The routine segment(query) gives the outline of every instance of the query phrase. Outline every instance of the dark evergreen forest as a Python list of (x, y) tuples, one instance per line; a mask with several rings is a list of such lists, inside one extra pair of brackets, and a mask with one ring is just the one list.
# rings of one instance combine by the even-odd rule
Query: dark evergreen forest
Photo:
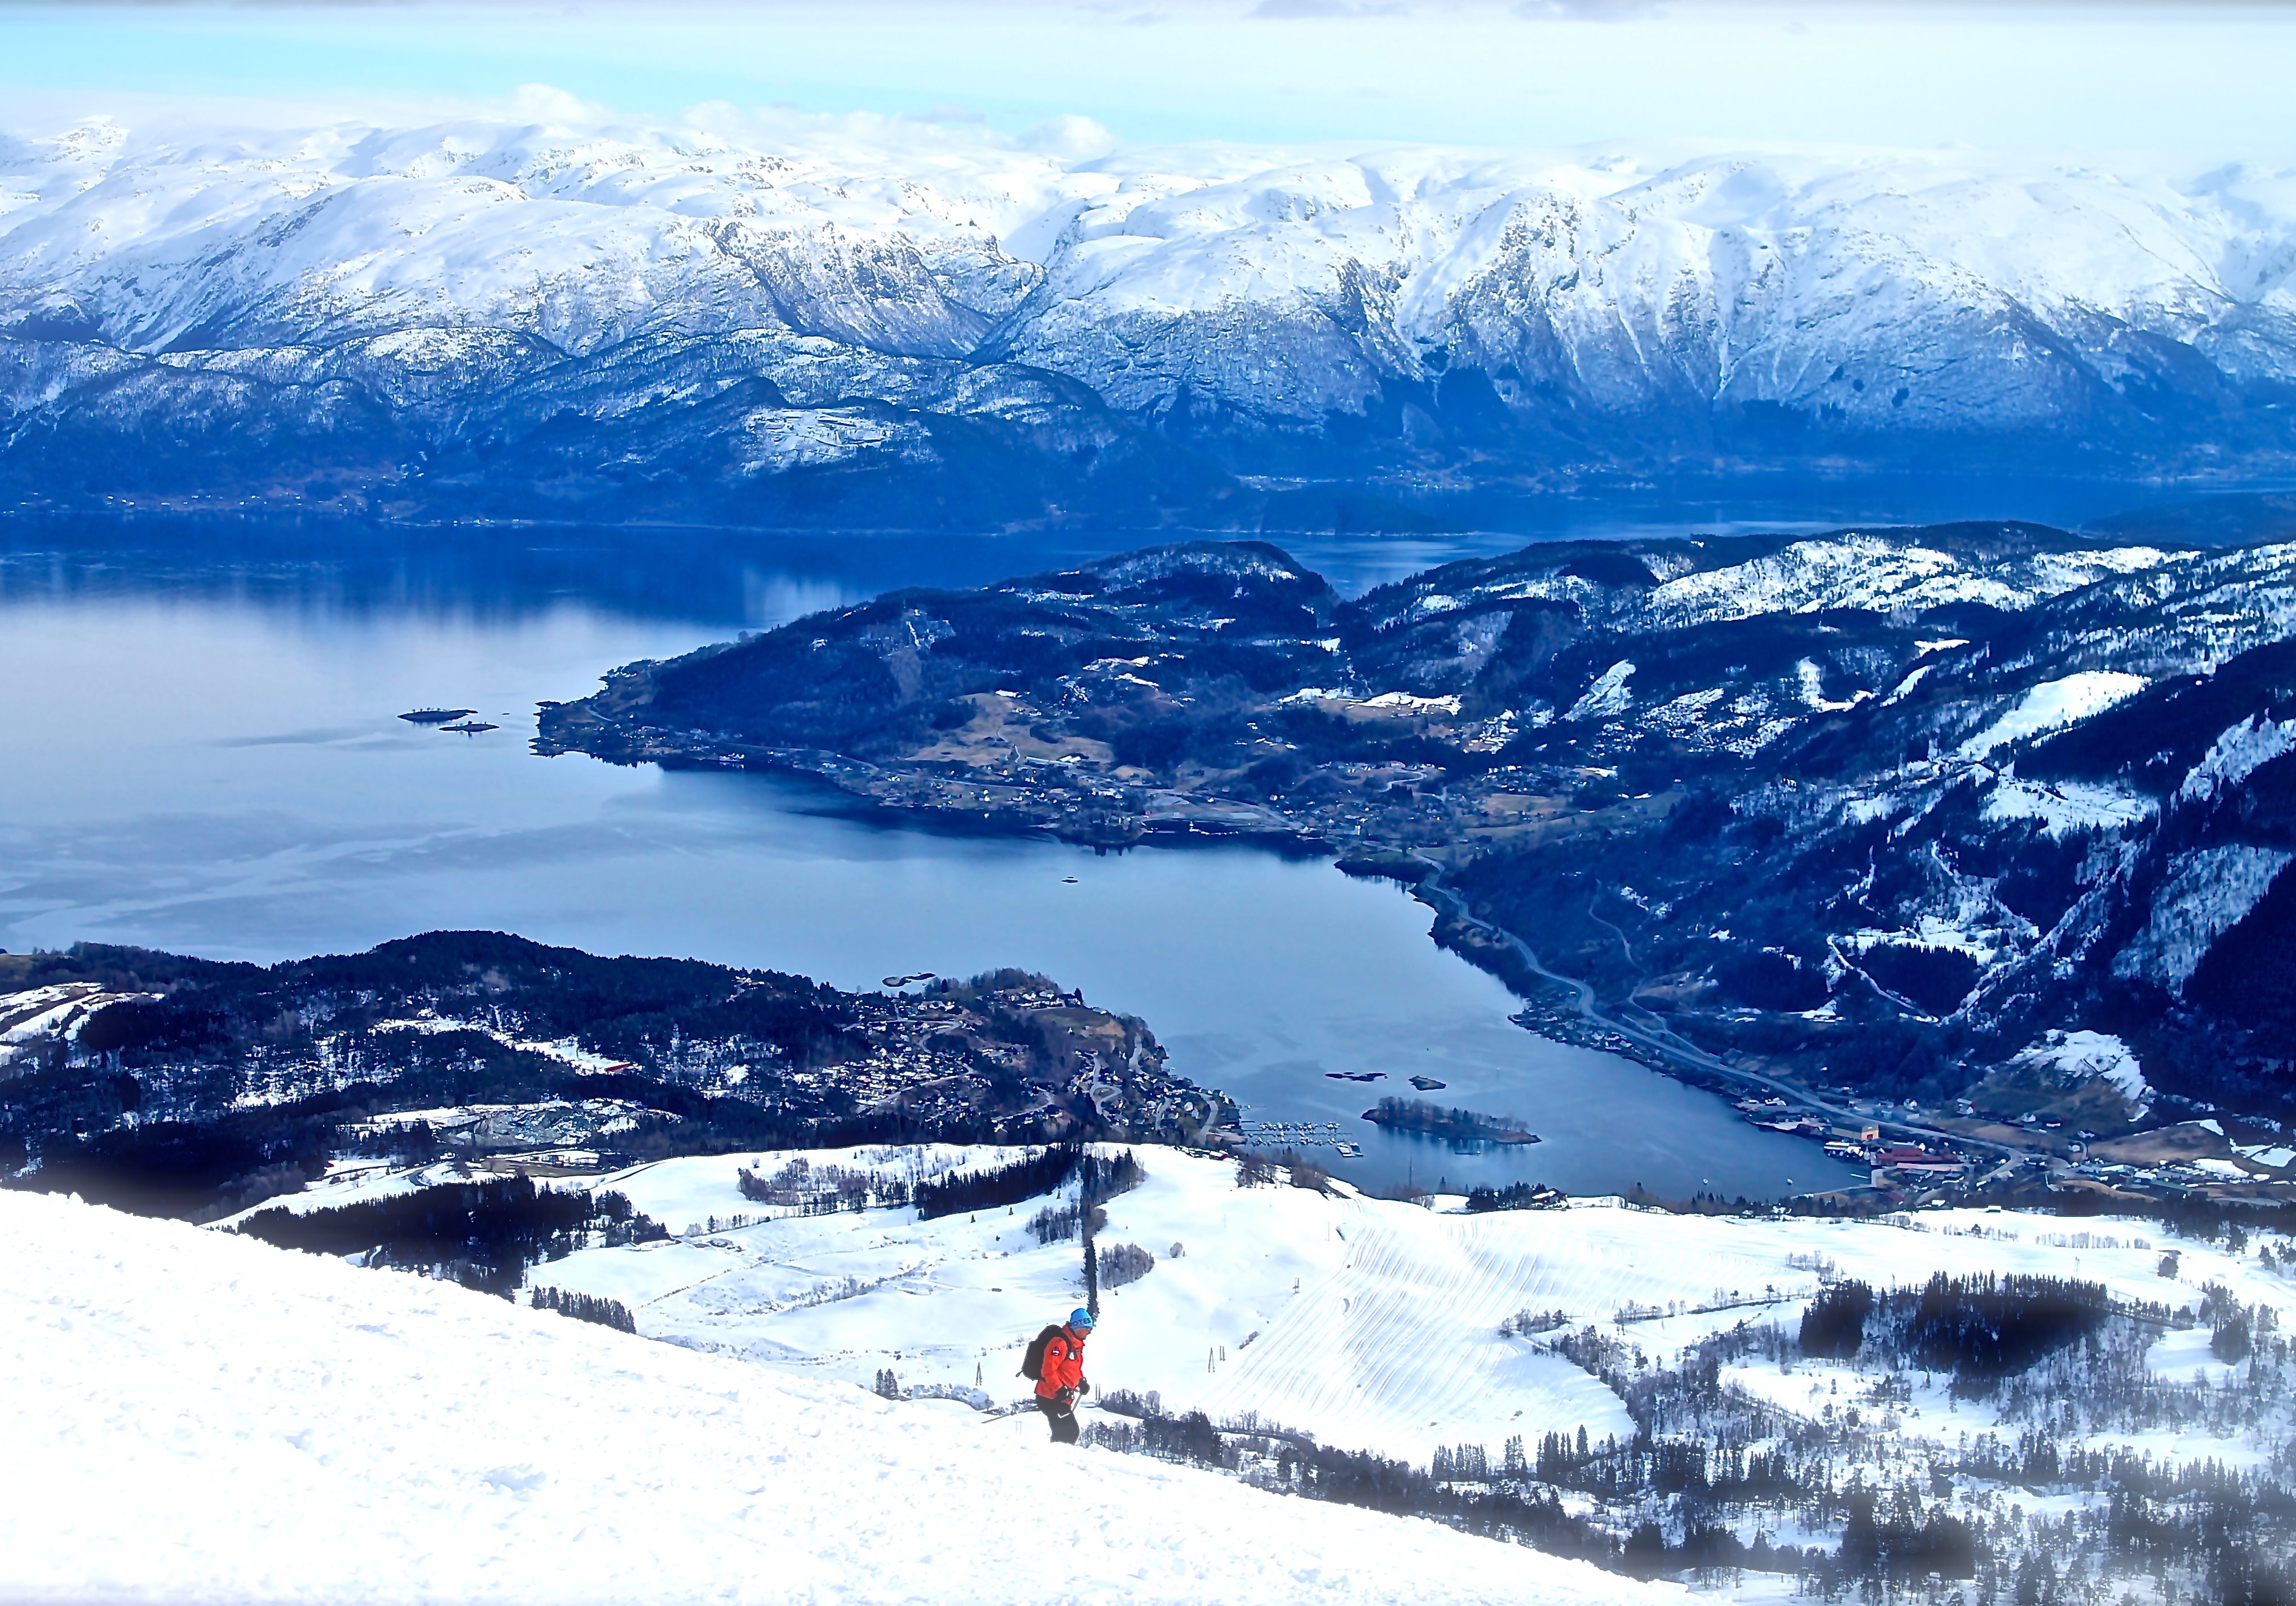
[(258, 1211), (239, 1225), (238, 1231), (276, 1246), (332, 1256), (365, 1255), (367, 1266), (406, 1267), (452, 1279), (473, 1289), (506, 1295), (520, 1286), (529, 1267), (584, 1248), (644, 1241), (668, 1237), (667, 1229), (634, 1209), (620, 1192), (540, 1189), (529, 1178), (520, 1176), (481, 1182), (436, 1185), (383, 1199), (297, 1213), (277, 1206)]

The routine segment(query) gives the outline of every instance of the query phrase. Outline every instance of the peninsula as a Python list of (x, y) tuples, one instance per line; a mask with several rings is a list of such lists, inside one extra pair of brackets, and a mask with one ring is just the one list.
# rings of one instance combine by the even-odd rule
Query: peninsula
[[(1811, 1135), (1866, 1152), (1913, 1139), (1990, 1171), (2030, 1159), (2098, 1194), (2266, 1196), (2290, 1188), (2296, 985), (2296, 617), (2275, 601), (2296, 582), (2296, 547), (2221, 548), (1997, 523), (1719, 538), (1548, 543), (1431, 569), (1350, 599), (1265, 542), (1184, 542), (966, 592), (906, 590), (671, 660), (625, 666), (593, 697), (543, 707), (537, 750), (675, 766), (775, 769), (818, 777), (851, 808), (1114, 847), (1241, 840), (1333, 856), (1348, 873), (1394, 879), (1431, 907), (1435, 938), (1509, 982), (1528, 1028), (1797, 1110)], [(2175, 1165), (2106, 1159), (2095, 1145), (2167, 1126), (2207, 1138)]]

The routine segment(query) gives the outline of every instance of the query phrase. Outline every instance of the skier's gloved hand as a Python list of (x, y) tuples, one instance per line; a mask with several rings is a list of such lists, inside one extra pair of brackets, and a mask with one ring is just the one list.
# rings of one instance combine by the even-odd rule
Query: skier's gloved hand
[(1090, 1392), (1092, 1387), (1088, 1381), (1080, 1378), (1076, 1391), (1080, 1396)]

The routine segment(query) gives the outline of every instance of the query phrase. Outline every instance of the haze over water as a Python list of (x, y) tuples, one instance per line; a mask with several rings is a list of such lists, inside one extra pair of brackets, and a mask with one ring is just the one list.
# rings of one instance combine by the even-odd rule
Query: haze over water
[[(676, 955), (801, 972), (850, 988), (919, 969), (961, 976), (1007, 963), (1041, 971), (1149, 1022), (1181, 1073), (1234, 1095), (1250, 1120), (1336, 1121), (1365, 1157), (1334, 1168), (1367, 1184), (1537, 1180), (1585, 1192), (1630, 1186), (1766, 1196), (1852, 1180), (1809, 1144), (1748, 1128), (1722, 1101), (1611, 1056), (1556, 1045), (1512, 1025), (1507, 990), (1429, 941), (1430, 913), (1395, 888), (1250, 848), (1153, 849), (1105, 855), (1056, 843), (894, 829), (832, 814), (832, 794), (778, 777), (632, 768), (529, 752), (537, 701), (583, 696), (611, 666), (674, 653), (905, 584), (974, 584), (1137, 544), (1133, 537), (886, 538), (464, 531), (442, 538), (145, 521), (124, 529), (25, 524), (0, 529), (0, 684), (12, 687), (0, 775), (0, 946), (20, 951), (90, 938), (263, 963), (447, 928), (495, 928), (600, 952)], [(1439, 1100), (1522, 1118), (1544, 1143), (1478, 1156), (1370, 1127), (1359, 1112), (1415, 1072), (1443, 1080)], [(1290, 541), (1347, 592), (1521, 537)], [(414, 726), (396, 716), (424, 705), (471, 708), (502, 728), (470, 739)], [(1382, 1083), (1340, 1082), (1324, 1073), (1377, 1071)]]

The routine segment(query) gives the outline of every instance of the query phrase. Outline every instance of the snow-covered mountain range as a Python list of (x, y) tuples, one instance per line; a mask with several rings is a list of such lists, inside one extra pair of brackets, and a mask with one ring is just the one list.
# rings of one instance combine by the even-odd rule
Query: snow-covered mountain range
[(868, 522), (1045, 517), (1283, 527), (1258, 479), (1291, 476), (1427, 488), (1613, 469), (2005, 456), (2090, 468), (2259, 471), (2291, 460), (2286, 400), (2296, 392), (2296, 177), (2241, 166), (2181, 178), (1953, 152), (1110, 149), (1083, 127), (1020, 141), (917, 124), (710, 117), (646, 128), (562, 107), (532, 119), (256, 130), (105, 121), (0, 135), (0, 466), (11, 499), (199, 498), (486, 509), (536, 496), (593, 509)]

